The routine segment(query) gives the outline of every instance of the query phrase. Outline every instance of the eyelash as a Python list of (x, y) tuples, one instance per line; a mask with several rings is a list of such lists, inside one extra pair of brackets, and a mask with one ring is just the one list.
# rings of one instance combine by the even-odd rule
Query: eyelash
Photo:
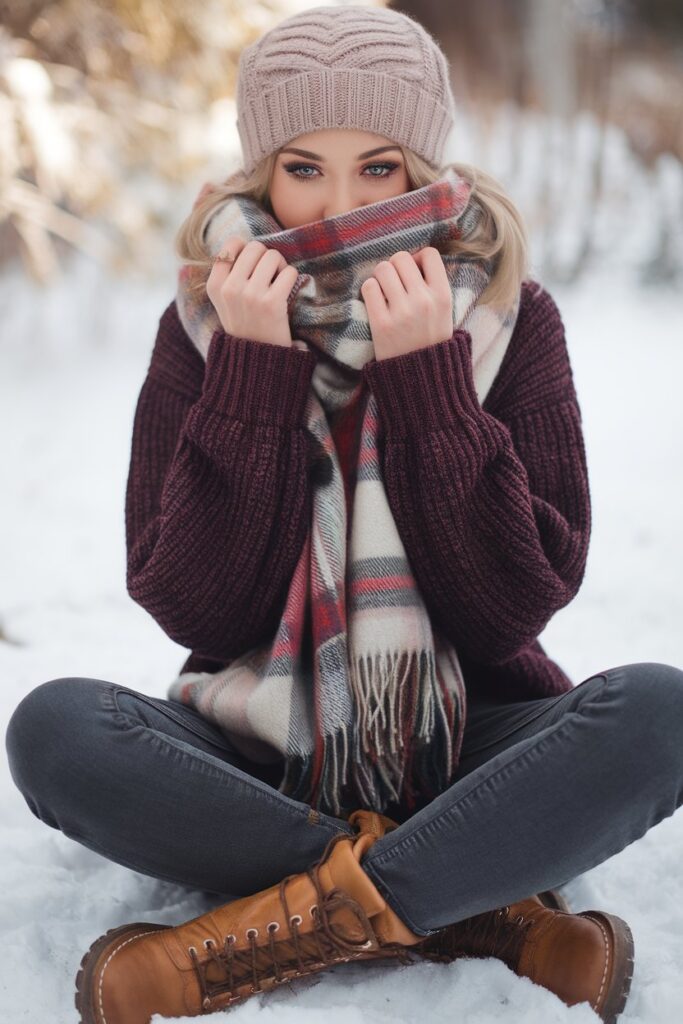
[[(306, 164), (291, 164), (285, 165), (285, 169), (292, 177), (301, 181), (313, 180), (319, 175), (301, 175), (294, 172), (306, 168), (310, 168), (314, 165)], [(384, 180), (390, 177), (399, 166), (399, 164), (387, 162), (388, 163), (377, 163), (366, 165), (364, 171), (371, 167), (381, 167), (387, 169), (387, 173), (380, 175), (368, 175), (368, 177), (380, 180)], [(317, 168), (312, 169), (317, 170)]]

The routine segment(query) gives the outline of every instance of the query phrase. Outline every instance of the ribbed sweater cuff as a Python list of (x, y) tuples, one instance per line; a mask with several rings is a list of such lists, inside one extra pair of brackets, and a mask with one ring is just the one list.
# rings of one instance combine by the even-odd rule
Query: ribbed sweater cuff
[(259, 421), (291, 428), (302, 424), (316, 358), (312, 352), (231, 335), (217, 329), (213, 334), (207, 355), (202, 397), (216, 411), (226, 416), (245, 422)]
[(362, 370), (375, 397), (386, 429), (397, 436), (410, 436), (422, 431), (438, 430), (462, 422), (462, 417), (481, 417), (483, 412), (474, 387), (471, 358), (471, 338), (468, 331), (458, 329), (445, 341), (403, 354), (367, 363)]

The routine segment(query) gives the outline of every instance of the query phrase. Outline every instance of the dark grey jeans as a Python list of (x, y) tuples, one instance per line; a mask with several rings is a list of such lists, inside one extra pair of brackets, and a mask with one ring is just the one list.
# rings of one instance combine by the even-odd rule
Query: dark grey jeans
[[(448, 789), (408, 817), (398, 808), (386, 812), (401, 824), (375, 843), (362, 863), (392, 908), (417, 934), (428, 935), (444, 925), (563, 884), (617, 853), (679, 807), (683, 799), (683, 671), (667, 664), (646, 662), (619, 666), (589, 678), (561, 696), (503, 704), (470, 700), (458, 777)], [(32, 812), (42, 821), (99, 854), (142, 873), (221, 896), (221, 903), (269, 886), (317, 861), (333, 833), (353, 831), (346, 820), (321, 814), (277, 791), (282, 766), (261, 767), (239, 755), (222, 733), (188, 707), (98, 679), (60, 678), (42, 683), (27, 694), (13, 712), (5, 736), (11, 774)]]

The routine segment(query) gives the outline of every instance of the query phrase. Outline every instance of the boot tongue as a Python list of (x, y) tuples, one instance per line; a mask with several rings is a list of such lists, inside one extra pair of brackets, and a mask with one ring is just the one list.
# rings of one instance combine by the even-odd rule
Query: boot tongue
[(362, 809), (358, 809), (350, 814), (348, 820), (352, 824), (359, 834), (369, 834), (376, 838), (380, 838), (390, 831), (398, 827), (398, 823), (392, 819), (378, 812)]
[(389, 832), (398, 827), (397, 823), (391, 819), (377, 812), (360, 809), (353, 812), (349, 817), (349, 822), (356, 828), (357, 836), (352, 847), (353, 856), (359, 864), (363, 857), (377, 839), (381, 838)]
[[(382, 829), (373, 812), (355, 812), (349, 819), (358, 829), (358, 834), (344, 839), (334, 845), (327, 860), (319, 867), (319, 879), (324, 893), (329, 895), (329, 921), (336, 933), (352, 942), (362, 942), (370, 937), (372, 930), (364, 919), (363, 911), (369, 920), (384, 910), (386, 903), (370, 878), (360, 866), (361, 857), (373, 845)], [(339, 903), (331, 892), (336, 889), (340, 889)], [(350, 897), (351, 904), (344, 905), (344, 895)]]
[[(349, 876), (344, 884), (347, 891), (363, 905), (375, 933), (382, 943), (399, 943), (409, 946), (421, 941), (423, 937), (416, 934), (403, 922), (383, 898), (368, 875), (364, 871), (358, 872), (353, 864), (343, 863), (340, 850), (340, 855), (334, 869), (339, 865)], [(360, 809), (349, 815), (349, 820), (358, 830), (358, 836), (353, 844), (343, 843), (347, 857), (349, 853), (359, 865), (365, 854), (379, 838), (399, 827), (397, 822), (390, 818), (377, 812)], [(356, 917), (356, 923), (350, 925), (355, 938), (360, 936), (360, 923)], [(369, 901), (367, 885), (369, 881), (371, 888)], [(348, 871), (348, 867), (354, 868), (351, 875)], [(359, 888), (353, 888), (355, 882)]]

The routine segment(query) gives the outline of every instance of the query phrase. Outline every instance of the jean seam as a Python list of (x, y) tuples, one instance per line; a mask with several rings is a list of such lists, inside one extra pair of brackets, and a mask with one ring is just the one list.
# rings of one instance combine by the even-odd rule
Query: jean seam
[(464, 760), (472, 754), (477, 754), (491, 746), (495, 745), (505, 739), (544, 714), (548, 710), (553, 707), (568, 694), (573, 690), (567, 690), (561, 694), (557, 695), (541, 709), (535, 708), (529, 712), (527, 716), (522, 719), (506, 731), (497, 736), (482, 743), (478, 746), (472, 747), (468, 747), (463, 757)]
[[(117, 710), (124, 715), (128, 713), (121, 710), (118, 700), (118, 693), (128, 694), (141, 700), (146, 705), (155, 709), (158, 713), (167, 717), (172, 721), (203, 739), (215, 745), (218, 749), (222, 749), (225, 745), (220, 743), (219, 739), (208, 728), (204, 728), (201, 716), (199, 723), (188, 724), (180, 713), (174, 713), (173, 708), (168, 708), (164, 704), (160, 705), (156, 702), (165, 700), (116, 684), (112, 692), (112, 698)], [(181, 707), (187, 707), (182, 702), (172, 701), (169, 703), (175, 703)]]
[[(108, 710), (113, 712), (112, 717), (121, 716), (126, 720), (126, 728), (141, 726), (156, 735), (163, 739), (163, 734), (146, 725), (142, 720), (132, 718), (127, 712), (121, 710), (116, 699), (116, 693), (121, 692), (126, 692), (139, 697), (138, 691), (115, 684), (109, 691), (103, 691), (103, 695), (111, 700)], [(344, 834), (353, 834), (353, 830), (349, 829), (341, 818), (339, 826), (331, 821), (320, 821), (321, 813), (303, 800), (303, 806), (295, 808), (302, 816), (306, 815), (308, 825), (323, 828), (331, 835), (340, 832)], [(249, 781), (250, 788), (263, 792), (265, 797), (273, 804), (277, 804), (281, 801), (268, 790), (272, 789), (276, 795), (279, 791), (258, 779), (234, 765), (230, 765), (231, 768), (245, 775)], [(178, 722), (174, 716), (170, 715), (170, 719), (182, 727), (186, 727), (182, 721)], [(293, 799), (284, 794), (279, 795), (286, 800)], [(159, 713), (164, 714), (164, 710), (155, 706)], [(194, 731), (187, 726), (189, 733)], [(265, 792), (260, 788), (267, 787)]]
[[(551, 701), (541, 710), (536, 709), (518, 723), (510, 730), (501, 734), (494, 739), (486, 742), (476, 747), (468, 748), (463, 756), (463, 761), (473, 754), (478, 754), (483, 750), (498, 743), (544, 714), (548, 710), (581, 687), (596, 678), (606, 679), (607, 672), (598, 672), (586, 678), (571, 688), (557, 695), (550, 695)], [(614, 671), (614, 668), (606, 671)]]
[[(234, 765), (225, 766), (230, 770), (223, 773), (189, 751), (183, 749), (181, 752), (208, 768), (215, 778), (220, 779), (226, 774), (248, 791), (250, 795), (257, 794), (263, 797), (267, 804), (283, 806), (289, 811), (295, 812), (311, 826), (325, 829), (331, 835), (341, 832), (348, 834), (345, 829), (322, 820), (312, 820), (311, 813), (312, 807), (304, 803), (300, 807), (295, 801), (293, 806), (289, 802), (292, 798), (273, 789), (272, 795), (268, 790), (267, 784), (255, 779), (246, 772)], [(132, 717), (119, 709), (110, 691), (107, 695), (113, 699), (113, 706), (108, 709), (113, 712), (112, 717), (117, 727), (127, 729), (138, 728), (150, 734), (166, 746), (175, 750), (179, 749), (161, 732)], [(116, 720), (124, 718), (124, 722)], [(235, 772), (240, 774), (236, 777)]]
[(426, 931), (415, 924), (411, 916), (405, 909), (402, 902), (386, 884), (377, 876), (372, 864), (366, 864), (367, 857), (362, 860), (362, 866), (382, 896), (403, 921), (414, 933), (425, 937), (434, 934), (442, 929), (435, 929)]
[[(465, 793), (458, 797), (457, 804), (452, 805), (428, 821), (416, 827), (407, 835), (402, 837), (392, 849), (373, 856), (373, 850), (368, 851), (367, 858), (374, 865), (385, 863), (394, 857), (410, 843), (418, 831), (425, 827), (443, 819), (447, 819), (461, 802), (470, 796), (481, 786), (494, 780), (545, 741), (557, 735), (572, 722), (569, 716), (566, 722), (561, 722), (558, 729), (549, 736), (539, 736), (534, 744), (522, 751), (492, 774), (477, 782)], [(602, 700), (610, 680), (607, 673), (600, 673), (595, 676), (603, 679), (605, 685), (601, 688), (597, 699)], [(581, 713), (581, 708), (572, 713)]]

